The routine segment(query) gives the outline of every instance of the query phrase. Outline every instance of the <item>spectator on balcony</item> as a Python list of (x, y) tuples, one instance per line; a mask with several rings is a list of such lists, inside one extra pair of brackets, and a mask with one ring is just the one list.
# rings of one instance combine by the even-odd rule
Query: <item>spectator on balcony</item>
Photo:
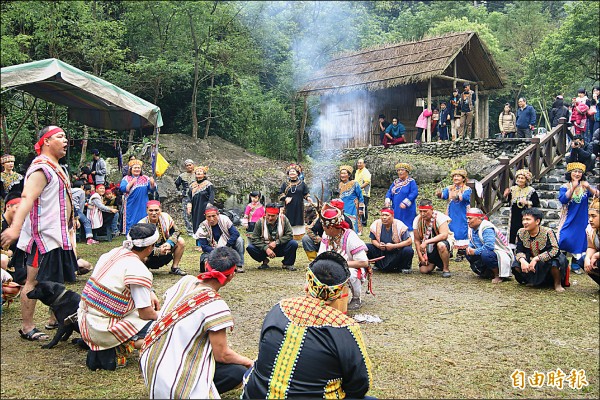
[(516, 248), (517, 231), (522, 228), (522, 211), (527, 208), (534, 207), (540, 207), (540, 202), (536, 191), (531, 185), (533, 177), (532, 173), (526, 169), (519, 169), (515, 175), (515, 184), (504, 191), (504, 201), (510, 204), (509, 239), (509, 246), (512, 250)]
[(565, 155), (567, 163), (580, 162), (586, 166), (586, 171), (589, 171), (590, 175), (594, 173), (594, 168), (596, 159), (596, 155), (593, 152), (593, 146), (587, 145), (587, 147), (583, 136), (575, 136), (571, 143), (571, 147), (570, 152)]
[(516, 116), (517, 117), (516, 121), (517, 135), (518, 138), (531, 138), (535, 127), (537, 117), (535, 109), (531, 106), (527, 104), (525, 98), (522, 97), (518, 99), (518, 108)]
[(551, 108), (550, 114), (551, 128), (555, 127), (559, 124), (560, 118), (565, 118), (568, 122), (569, 113), (569, 109), (564, 104), (564, 99), (562, 95), (558, 95), (552, 105), (552, 110)]
[(404, 135), (406, 130), (403, 124), (399, 122), (397, 117), (392, 118), (392, 124), (387, 126), (384, 135), (382, 143), (385, 149), (389, 148), (389, 146), (394, 145), (405, 143)]
[(391, 124), (385, 118), (385, 114), (380, 114), (378, 118), (379, 130), (380, 143), (384, 146), (384, 138), (386, 131), (387, 127)]
[(503, 110), (499, 116), (499, 128), (503, 139), (506, 138), (514, 138), (517, 130), (516, 125), (516, 115), (512, 112), (510, 104), (506, 103)]

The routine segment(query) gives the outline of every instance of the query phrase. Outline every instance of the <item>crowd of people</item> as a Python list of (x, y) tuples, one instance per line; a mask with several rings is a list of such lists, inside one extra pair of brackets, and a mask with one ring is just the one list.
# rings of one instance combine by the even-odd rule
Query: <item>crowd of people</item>
[[(77, 274), (89, 274), (91, 267), (76, 256), (76, 230), (83, 229), (87, 244), (95, 245), (94, 230), (104, 227), (125, 237), (122, 245), (100, 256), (82, 292), (76, 320), (87, 352), (88, 368), (113, 370), (124, 365), (135, 348), (139, 350), (141, 372), (151, 398), (208, 398), (243, 385), (242, 398), (278, 398), (290, 396), (366, 398), (372, 379), (371, 365), (359, 326), (346, 313), (363, 307), (363, 292), (370, 293), (373, 273), (395, 272), (410, 273), (416, 252), (419, 272), (427, 276), (440, 271), (443, 278), (451, 278), (451, 260), (460, 261), (464, 256), (475, 274), (496, 284), (512, 279), (529, 286), (550, 286), (560, 293), (569, 285), (569, 272), (586, 273), (599, 284), (599, 191), (585, 180), (587, 165), (578, 161), (568, 162), (566, 181), (556, 196), (562, 205), (562, 217), (557, 231), (543, 226), (538, 197), (531, 185), (532, 175), (526, 168), (517, 172), (514, 184), (503, 195), (511, 210), (508, 239), (479, 208), (470, 207), (471, 196), (466, 169), (451, 170), (452, 185), (430, 194), (448, 202), (446, 210), (436, 210), (430, 197), (419, 193), (418, 183), (410, 175), (413, 166), (403, 161), (395, 165), (398, 176), (390, 186), (378, 215), (366, 230), (371, 175), (363, 159), (339, 167), (336, 198), (312, 200), (300, 164), (289, 165), (276, 203), (266, 203), (261, 192), (251, 192), (244, 217), (245, 235), (214, 205), (215, 188), (208, 178), (209, 168), (188, 160), (176, 184), (182, 195), (182, 213), (200, 254), (199, 276), (188, 275), (180, 267), (186, 245), (182, 232), (158, 200), (151, 198), (157, 184), (151, 176), (143, 175), (143, 161), (131, 158), (119, 186), (106, 183), (106, 165), (96, 150), (90, 167), (73, 182), (59, 163), (69, 144), (61, 127), (49, 126), (40, 131), (35, 148), (37, 155), (23, 176), (14, 173), (14, 156), (3, 155), (2, 186), (6, 192), (1, 234), (3, 277), (23, 285), (20, 294), (22, 326), (18, 334), (25, 340), (42, 341), (50, 338), (33, 323), (36, 301), (27, 296), (40, 281), (74, 282)], [(227, 343), (226, 329), (233, 327), (233, 315), (218, 291), (245, 269), (245, 253), (258, 262), (260, 271), (272, 268), (271, 260), (282, 257), (281, 268), (294, 272), (299, 241), (310, 262), (305, 275), (306, 296), (281, 300), (266, 316), (260, 334), (258, 357), (254, 361), (234, 351)], [(171, 264), (170, 273), (182, 277), (159, 299), (153, 291), (153, 270)], [(475, 97), (467, 84), (458, 105), (467, 130)], [(45, 328), (57, 326), (52, 314)]]

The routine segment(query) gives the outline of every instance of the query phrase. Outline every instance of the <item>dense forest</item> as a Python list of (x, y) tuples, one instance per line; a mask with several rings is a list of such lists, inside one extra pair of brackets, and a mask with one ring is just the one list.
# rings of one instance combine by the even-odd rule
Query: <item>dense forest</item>
[[(505, 102), (514, 103), (519, 96), (526, 96), (538, 112), (549, 109), (556, 94), (574, 95), (579, 87), (590, 88), (600, 80), (599, 20), (600, 1), (286, 1), (92, 1), (5, 1), (1, 2), (1, 67), (49, 58), (57, 58), (109, 81), (159, 106), (165, 123), (161, 133), (184, 133), (200, 139), (216, 135), (270, 158), (295, 159), (299, 137), (303, 148), (310, 146), (311, 121), (318, 111), (318, 98), (309, 98), (309, 120), (300, 136), (303, 102), (297, 91), (311, 74), (326, 63), (336, 53), (384, 44), (413, 40), (455, 31), (476, 31), (485, 43), (501, 69), (505, 86), (492, 97), (490, 115), (497, 115)], [(30, 155), (35, 132), (46, 124), (55, 123), (71, 128), (72, 138), (81, 139), (85, 127), (66, 121), (66, 110), (13, 90), (2, 91), (1, 106), (3, 152), (9, 149), (20, 161)], [(89, 129), (90, 138), (108, 137), (140, 141), (150, 132), (103, 132)]]

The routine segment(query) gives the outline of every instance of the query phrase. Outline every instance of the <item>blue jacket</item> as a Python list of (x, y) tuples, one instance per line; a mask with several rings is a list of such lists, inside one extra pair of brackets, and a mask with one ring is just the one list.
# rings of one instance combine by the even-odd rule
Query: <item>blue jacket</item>
[(524, 109), (517, 108), (517, 116), (516, 125), (517, 129), (528, 129), (530, 125), (535, 127), (536, 122), (536, 118), (537, 118), (535, 109), (530, 105), (526, 105)]
[(440, 108), (440, 118), (438, 123), (438, 127), (441, 128), (443, 123), (445, 122), (446, 123), (446, 127), (449, 127), (451, 123), (451, 121), (446, 118), (450, 115), (451, 120), (452, 118), (451, 110), (448, 106), (446, 109), (442, 110)]

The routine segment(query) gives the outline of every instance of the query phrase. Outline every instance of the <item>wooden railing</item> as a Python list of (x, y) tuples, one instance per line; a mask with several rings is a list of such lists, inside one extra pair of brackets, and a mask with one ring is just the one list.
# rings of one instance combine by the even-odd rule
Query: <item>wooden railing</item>
[(538, 180), (564, 158), (567, 149), (566, 144), (567, 127), (565, 118), (561, 118), (559, 124), (543, 137), (534, 137), (526, 148), (511, 159), (507, 157), (499, 157), (500, 164), (479, 182), (483, 187), (482, 197), (478, 196), (475, 189), (475, 182), (471, 181), (467, 184), (472, 188), (471, 205), (480, 208), (489, 216), (503, 206), (503, 192), (514, 182), (516, 171), (525, 167), (532, 173), (534, 182)]

